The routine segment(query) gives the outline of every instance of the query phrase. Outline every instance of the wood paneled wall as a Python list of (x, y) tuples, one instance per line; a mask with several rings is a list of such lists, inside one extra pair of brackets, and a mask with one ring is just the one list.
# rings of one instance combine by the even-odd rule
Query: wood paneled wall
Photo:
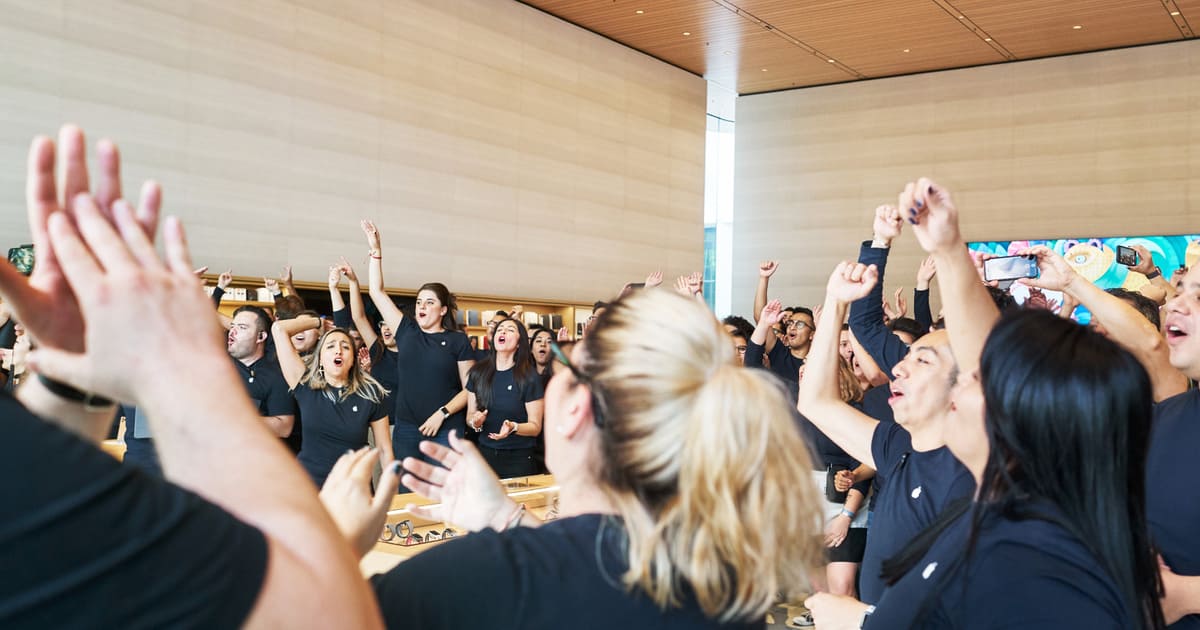
[(24, 163), (29, 141), (37, 133), (53, 133), (64, 120), (80, 123), (93, 139), (113, 137), (124, 151), (127, 183), (153, 175), (164, 183), (166, 211), (184, 217), (197, 263), (243, 275), (275, 274), (286, 261), (295, 264), (297, 280), (322, 281), (339, 254), (360, 265), (367, 258), (358, 219), (373, 216), (383, 233), (387, 285), (406, 288), (437, 279), (459, 292), (579, 301), (599, 299), (659, 268), (676, 275), (702, 266), (705, 93), (704, 80), (510, 0), (263, 0), (254, 2), (163, 0), (0, 0), (0, 216), (0, 246), (28, 241), (23, 208)]
[[(870, 239), (874, 207), (895, 202), (906, 181), (928, 175), (953, 190), (968, 241), (1120, 235), (1195, 233), (1200, 222), (1200, 44), (1190, 41), (1065, 57), (743, 97), (737, 103), (733, 294), (736, 313), (750, 314), (759, 259), (778, 258), (782, 264), (772, 283), (772, 294), (788, 303), (817, 304), (823, 299), (825, 282), (838, 260), (855, 258), (860, 241)], [(885, 286), (912, 288), (922, 252), (907, 229), (894, 246)]]

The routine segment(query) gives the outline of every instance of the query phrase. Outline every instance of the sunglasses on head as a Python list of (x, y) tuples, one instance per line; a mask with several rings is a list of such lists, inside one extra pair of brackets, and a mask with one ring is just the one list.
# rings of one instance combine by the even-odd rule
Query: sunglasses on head
[(603, 426), (602, 399), (598, 396), (596, 386), (592, 378), (585, 374), (574, 365), (569, 358), (556, 341), (552, 341), (550, 347), (555, 359), (561, 364), (567, 368), (578, 383), (588, 387), (592, 397), (593, 403), (593, 415), (594, 421), (597, 426)]

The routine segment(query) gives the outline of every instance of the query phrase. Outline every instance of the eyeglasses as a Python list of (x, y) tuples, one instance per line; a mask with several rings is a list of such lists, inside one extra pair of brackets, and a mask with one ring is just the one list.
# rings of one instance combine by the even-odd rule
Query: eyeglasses
[(594, 421), (597, 426), (603, 426), (602, 399), (598, 396), (596, 385), (591, 377), (587, 376), (573, 364), (556, 341), (551, 341), (550, 348), (556, 360), (568, 369), (577, 382), (588, 387), (592, 397), (593, 405), (593, 415)]
[(786, 328), (795, 328), (799, 329), (804, 328), (812, 328), (812, 325), (804, 321), (800, 320), (791, 320), (786, 323)]
[(747, 349), (747, 346), (743, 345), (738, 345), (734, 347), (736, 351), (739, 355), (744, 355)]

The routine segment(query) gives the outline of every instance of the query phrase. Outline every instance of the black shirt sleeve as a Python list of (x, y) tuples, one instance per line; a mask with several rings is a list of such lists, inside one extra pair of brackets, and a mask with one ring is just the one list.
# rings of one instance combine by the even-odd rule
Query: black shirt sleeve
[(211, 295), (211, 299), (214, 305), (214, 307), (219, 308), (221, 303), (222, 298), (225, 292), (225, 290), (218, 286), (214, 288), (213, 292)]
[(343, 307), (342, 309), (335, 310), (332, 312), (334, 325), (337, 327), (352, 331), (354, 326), (349, 308)]
[(924, 290), (918, 290), (914, 289), (913, 312), (914, 318), (921, 326), (924, 331), (928, 331), (933, 324), (933, 320), (930, 308), (930, 292), (928, 289)]
[(762, 368), (764, 367), (765, 347), (763, 344), (758, 344), (748, 339), (746, 352), (744, 356), (744, 366)]
[[(9, 480), (0, 492), (5, 513), (0, 531), (0, 553), (6, 569), (0, 573), (0, 627), (219, 628), (240, 626), (253, 607), (264, 579), (268, 555), (264, 534), (194, 494), (126, 466), (66, 431), (37, 419), (9, 396), (0, 395), (0, 416), (5, 418), (6, 438), (0, 447), (0, 478)], [(23, 478), (37, 483), (17, 483)]]
[(263, 415), (272, 416), (295, 415), (295, 405), (293, 397), (289, 391), (287, 383), (278, 367), (273, 366), (270, 370), (269, 379), (270, 386), (267, 397), (263, 402)]
[(889, 249), (872, 248), (869, 241), (863, 243), (860, 249), (859, 262), (865, 265), (875, 265), (878, 270), (878, 281), (867, 295), (851, 304), (849, 316), (849, 324), (854, 335), (858, 342), (868, 353), (884, 373), (891, 379), (893, 368), (908, 354), (908, 347), (886, 327), (883, 321), (882, 302), (884, 278)]

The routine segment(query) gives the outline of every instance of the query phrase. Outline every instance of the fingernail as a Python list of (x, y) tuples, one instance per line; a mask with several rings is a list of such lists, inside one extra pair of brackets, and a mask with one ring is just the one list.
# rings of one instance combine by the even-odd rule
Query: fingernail
[(915, 219), (911, 218), (909, 218), (908, 221), (910, 224), (915, 225), (917, 224), (917, 221)]
[(393, 472), (395, 473), (399, 473), (401, 468), (401, 462), (399, 461), (394, 461), (391, 466)]
[(935, 190), (934, 186), (930, 185), (928, 188), (928, 194), (932, 195), (935, 194)]
[(919, 199), (916, 199), (915, 202), (917, 208), (923, 208), (923, 201)]

